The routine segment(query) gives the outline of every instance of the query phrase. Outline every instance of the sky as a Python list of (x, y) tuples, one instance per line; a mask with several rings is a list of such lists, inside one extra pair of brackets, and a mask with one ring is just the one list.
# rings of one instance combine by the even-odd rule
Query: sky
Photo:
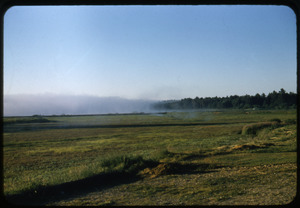
[(22, 100), (12, 102), (10, 97), (41, 96), (54, 98), (63, 96), (118, 97), (123, 99), (140, 100), (167, 100), (187, 98), (239, 95), (262, 93), (268, 94), (274, 90), (279, 91), (282, 87), (288, 92), (296, 92), (296, 15), (288, 6), (218, 6), (173, 6), (15, 6), (7, 10), (4, 17), (4, 111)]

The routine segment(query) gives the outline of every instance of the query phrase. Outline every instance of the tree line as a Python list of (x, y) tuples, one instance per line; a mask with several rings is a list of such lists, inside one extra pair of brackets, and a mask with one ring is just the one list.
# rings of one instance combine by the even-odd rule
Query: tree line
[(257, 94), (253, 96), (249, 95), (240, 96), (236, 95), (224, 97), (209, 97), (201, 98), (197, 97), (193, 99), (191, 98), (185, 98), (180, 100), (176, 100), (162, 101), (154, 104), (154, 108), (158, 110), (164, 110), (197, 109), (228, 109), (232, 108), (237, 109), (246, 109), (250, 108), (265, 109), (295, 109), (297, 105), (297, 94), (292, 92), (287, 93), (283, 88), (278, 92), (274, 91), (266, 95), (264, 93), (260, 94)]

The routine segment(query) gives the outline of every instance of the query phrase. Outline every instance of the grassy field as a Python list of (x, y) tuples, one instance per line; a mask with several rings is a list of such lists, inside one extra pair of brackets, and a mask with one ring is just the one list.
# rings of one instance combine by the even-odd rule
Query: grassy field
[(227, 110), (229, 111), (191, 112), (172, 112), (156, 114), (123, 114), (84, 116), (60, 116), (8, 117), (3, 120), (4, 125), (3, 142), (4, 194), (9, 202), (21, 204), (66, 205), (205, 205), (260, 204), (269, 205), (290, 203), (296, 195), (296, 166), (297, 151), (296, 110)]

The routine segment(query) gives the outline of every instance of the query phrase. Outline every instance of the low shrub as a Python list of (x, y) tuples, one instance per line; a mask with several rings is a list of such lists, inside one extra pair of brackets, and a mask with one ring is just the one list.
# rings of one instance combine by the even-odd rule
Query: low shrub
[(119, 172), (124, 173), (135, 174), (139, 171), (147, 167), (157, 165), (157, 162), (153, 160), (146, 160), (141, 156), (127, 156), (121, 155), (123, 156), (119, 156), (108, 158), (102, 161), (101, 166), (105, 168), (106, 168), (106, 172)]
[(166, 149), (167, 150), (164, 150), (159, 153), (158, 152), (157, 158), (160, 159), (171, 157), (173, 157), (175, 154)]
[(274, 122), (281, 123), (281, 120), (277, 118), (273, 118), (275, 119), (272, 119), (269, 121)]

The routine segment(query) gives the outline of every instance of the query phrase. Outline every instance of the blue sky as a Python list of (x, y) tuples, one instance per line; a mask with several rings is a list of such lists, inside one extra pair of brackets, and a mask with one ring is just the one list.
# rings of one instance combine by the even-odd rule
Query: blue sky
[(94, 6), (17, 6), (9, 9), (4, 16), (4, 96), (9, 95), (31, 94), (82, 95), (105, 97), (115, 96), (130, 99), (147, 99), (158, 100), (205, 97), (267, 93), (283, 88), (287, 91), (296, 92), (296, 16), (291, 8), (284, 6)]

